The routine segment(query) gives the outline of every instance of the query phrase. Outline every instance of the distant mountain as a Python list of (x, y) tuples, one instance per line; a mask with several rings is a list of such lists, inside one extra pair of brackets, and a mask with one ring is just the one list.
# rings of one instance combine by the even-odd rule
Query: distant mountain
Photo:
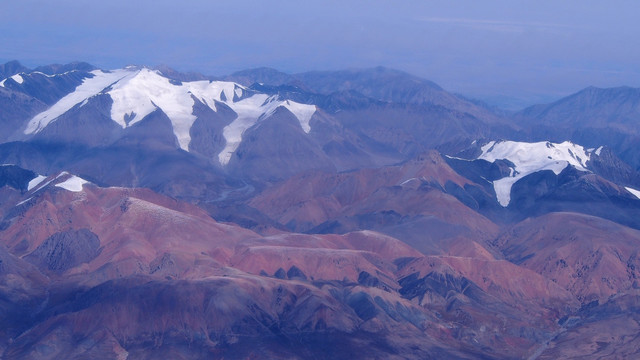
[(85, 62), (73, 62), (66, 64), (52, 64), (44, 66), (40, 66), (34, 69), (35, 72), (41, 72), (47, 75), (53, 75), (62, 74), (73, 71), (88, 72), (98, 69), (95, 66)]
[(11, 61), (4, 64), (0, 64), (0, 80), (3, 79), (7, 78), (19, 73), (29, 71), (29, 69), (21, 64), (17, 61), (13, 60), (15, 61)]
[(640, 169), (640, 158), (635, 150), (640, 143), (640, 129), (637, 125), (640, 114), (640, 88), (622, 87), (603, 89), (594, 87), (590, 87), (550, 104), (536, 105), (523, 110), (515, 114), (513, 118), (527, 133), (526, 138), (533, 140), (540, 140), (561, 141), (570, 140), (591, 147), (607, 145), (626, 162), (636, 169)]
[(194, 72), (190, 72), (186, 73), (180, 72), (166, 65), (160, 65), (153, 68), (154, 70), (158, 70), (162, 75), (174, 80), (181, 81), (188, 81), (211, 80), (215, 80), (211, 77), (208, 77), (202, 74)]
[(515, 117), (532, 126), (544, 126), (555, 127), (560, 130), (567, 127), (580, 128), (611, 128), (634, 134), (640, 134), (640, 128), (636, 125), (640, 115), (640, 88), (622, 87), (604, 89), (594, 87), (590, 87), (550, 104), (531, 106), (517, 113)]
[(265, 84), (275, 86), (290, 84), (295, 81), (295, 77), (293, 76), (268, 67), (250, 69), (239, 71), (225, 77), (224, 80), (236, 82), (245, 86), (250, 86), (254, 84)]
[(313, 92), (327, 95), (337, 92), (353, 91), (375, 100), (403, 104), (425, 104), (441, 106), (457, 111), (480, 117), (484, 120), (498, 121), (500, 117), (484, 107), (478, 106), (472, 102), (448, 92), (433, 82), (396, 70), (383, 67), (336, 71), (325, 71), (309, 72), (289, 75), (270, 68), (262, 68), (244, 71), (232, 74), (227, 79), (245, 84), (260, 83), (271, 85), (295, 85)]

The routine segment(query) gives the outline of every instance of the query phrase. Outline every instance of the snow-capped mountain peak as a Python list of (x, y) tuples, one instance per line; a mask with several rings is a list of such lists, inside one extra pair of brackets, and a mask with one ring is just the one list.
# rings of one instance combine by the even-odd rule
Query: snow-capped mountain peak
[(101, 92), (106, 88), (124, 78), (131, 75), (131, 72), (124, 70), (117, 70), (109, 72), (104, 72), (100, 70), (91, 71), (92, 76), (85, 78), (82, 84), (77, 87), (74, 91), (65, 96), (47, 110), (34, 116), (28, 123), (24, 132), (26, 135), (38, 133), (43, 130), (49, 124), (68, 111), (76, 105)]
[(541, 142), (531, 143), (511, 141), (492, 141), (481, 147), (482, 154), (476, 158), (492, 162), (503, 159), (509, 161), (513, 164), (510, 176), (493, 181), (498, 202), (505, 207), (509, 205), (511, 188), (515, 182), (532, 173), (544, 170), (552, 170), (556, 175), (570, 165), (581, 171), (589, 171), (587, 164), (594, 152), (600, 150), (588, 149), (568, 141), (561, 143)]
[(157, 109), (162, 110), (171, 121), (174, 134), (181, 149), (188, 151), (191, 140), (190, 130), (197, 118), (193, 111), (197, 100), (216, 112), (216, 103), (223, 103), (233, 110), (238, 116), (222, 130), (227, 146), (218, 154), (218, 161), (223, 165), (227, 163), (242, 140), (242, 134), (260, 120), (268, 118), (279, 107), (285, 107), (297, 117), (303, 130), (308, 133), (310, 129), (309, 121), (317, 108), (313, 105), (302, 104), (253, 91), (233, 82), (199, 80), (201, 81), (180, 82), (174, 81), (162, 75), (160, 71), (131, 66), (125, 68), (111, 71), (93, 70), (75, 90), (65, 96), (45, 111), (38, 114), (29, 121), (24, 131), (24, 135), (32, 135), (41, 131), (65, 113), (77, 105), (84, 106), (89, 99), (97, 95), (106, 94), (112, 99), (110, 118), (124, 129), (137, 123)]

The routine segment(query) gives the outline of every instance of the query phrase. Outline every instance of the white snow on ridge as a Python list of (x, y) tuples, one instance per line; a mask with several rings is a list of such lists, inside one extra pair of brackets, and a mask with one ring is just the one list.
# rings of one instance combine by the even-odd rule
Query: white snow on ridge
[(532, 173), (544, 170), (551, 170), (557, 175), (570, 164), (582, 171), (587, 171), (587, 163), (590, 159), (590, 153), (581, 146), (567, 141), (559, 144), (547, 142), (529, 143), (509, 141), (498, 142), (492, 141), (482, 147), (482, 154), (477, 158), (493, 162), (500, 159), (506, 159), (514, 164), (510, 176), (493, 181), (498, 202), (504, 207), (508, 206), (510, 199), (510, 192), (513, 184), (522, 178)]
[(52, 74), (48, 74), (38, 71), (34, 71), (29, 73), (29, 75), (36, 74), (41, 75), (46, 77), (51, 78), (64, 75), (78, 71), (79, 70), (70, 70), (62, 73)]
[(79, 177), (71, 174), (65, 171), (64, 171), (54, 177), (51, 177), (48, 181), (44, 181), (50, 177), (39, 175), (28, 183), (28, 191), (33, 191), (34, 193), (39, 191), (46, 187), (51, 183), (61, 178), (67, 177), (67, 179), (59, 183), (55, 184), (56, 187), (59, 187), (69, 191), (76, 192), (82, 191), (82, 186), (85, 184), (90, 182)]
[(84, 183), (85, 184), (90, 182), (74, 175), (73, 175), (64, 181), (55, 185), (57, 187), (59, 187), (72, 192), (78, 192), (82, 191)]
[(6, 80), (11, 79), (13, 79), (16, 83), (21, 84), (24, 82), (24, 78), (19, 74), (16, 74), (8, 78), (6, 78), (1, 81), (0, 82), (0, 87), (5, 87), (5, 84)]
[(31, 134), (39, 132), (52, 122), (79, 103), (97, 94), (110, 85), (131, 74), (131, 72), (126, 70), (117, 70), (110, 72), (104, 72), (100, 70), (96, 70), (91, 72), (94, 76), (91, 78), (87, 78), (72, 92), (64, 97), (44, 112), (40, 113), (30, 120), (24, 132), (26, 134)]
[(64, 171), (63, 171), (54, 178), (52, 178), (45, 182), (44, 180), (45, 180), (50, 177), (39, 175), (28, 184), (28, 191), (34, 190), (34, 193), (39, 191), (46, 187), (51, 183), (59, 178), (69, 174), (68, 172)]
[(316, 109), (315, 105), (302, 104), (287, 100), (283, 106), (293, 113), (298, 119), (302, 128), (305, 133), (309, 133), (311, 129), (309, 123), (312, 116), (315, 113)]
[(237, 114), (237, 118), (228, 125), (223, 128), (223, 135), (226, 141), (226, 147), (220, 152), (218, 157), (221, 164), (226, 165), (229, 161), (233, 153), (238, 147), (242, 139), (242, 134), (257, 122), (259, 117), (265, 112), (263, 107), (269, 107), (270, 103), (268, 100), (270, 96), (263, 94), (256, 94), (256, 95), (233, 104), (232, 108)]
[(162, 109), (172, 122), (175, 135), (182, 149), (188, 152), (191, 139), (190, 130), (197, 117), (193, 116), (194, 97), (217, 112), (215, 102), (225, 103), (237, 114), (237, 118), (222, 130), (227, 144), (218, 156), (220, 163), (227, 164), (232, 154), (240, 144), (243, 132), (255, 124), (259, 119), (268, 117), (280, 106), (285, 106), (297, 117), (304, 131), (308, 133), (310, 129), (309, 122), (311, 117), (316, 110), (315, 106), (301, 104), (291, 101), (277, 101), (264, 94), (259, 94), (234, 102), (234, 98), (240, 98), (243, 94), (244, 88), (232, 82), (212, 81), (204, 81), (183, 82), (179, 85), (173, 84), (159, 73), (148, 69), (142, 69), (133, 77), (125, 79), (116, 84), (109, 93), (113, 100), (111, 118), (123, 127), (127, 127), (141, 120), (157, 108)]
[(34, 197), (30, 197), (26, 199), (19, 202), (15, 205), (16, 207), (26, 203)]
[(223, 129), (223, 135), (226, 141), (226, 146), (218, 155), (219, 162), (223, 165), (227, 165), (230, 160), (232, 155), (237, 149), (242, 140), (243, 133), (262, 119), (268, 118), (281, 106), (286, 108), (296, 116), (302, 128), (307, 133), (311, 132), (309, 122), (316, 109), (315, 105), (300, 104), (289, 100), (282, 101), (273, 96), (270, 97), (265, 94), (257, 94), (237, 102), (228, 104), (238, 115), (234, 121)]
[(20, 74), (16, 74), (12, 76), (11, 75), (11, 79), (13, 79), (16, 83), (21, 84), (25, 81), (24, 80), (23, 78)]
[(172, 123), (175, 135), (181, 148), (187, 152), (191, 140), (190, 130), (197, 117), (193, 113), (193, 107), (195, 103), (192, 96), (216, 111), (215, 101), (232, 103), (238, 86), (231, 82), (213, 82), (205, 81), (184, 82), (179, 85), (172, 84), (169, 79), (162, 76), (157, 72), (146, 68), (137, 72), (134, 76), (128, 77), (114, 85), (108, 93), (113, 99), (111, 118), (123, 127), (131, 126), (159, 108), (168, 116)]
[(47, 177), (42, 175), (38, 175), (37, 177), (33, 179), (28, 183), (28, 187), (27, 190), (30, 191), (44, 181)]
[[(50, 75), (39, 71), (33, 71), (29, 73), (24, 73), (13, 75), (11, 78), (19, 84), (22, 84), (24, 81), (24, 77), (20, 75), (23, 74), (29, 76), (36, 74), (50, 78), (52, 78), (58, 76), (65, 75), (74, 72), (78, 71), (76, 70), (71, 70), (66, 72), (57, 74)], [(0, 87), (5, 87), (5, 82), (8, 78), (1, 80), (0, 83)]]
[(112, 99), (111, 118), (124, 129), (140, 121), (158, 108), (162, 110), (171, 121), (174, 133), (182, 150), (188, 151), (191, 139), (190, 130), (196, 119), (193, 110), (196, 99), (216, 111), (216, 102), (224, 103), (237, 113), (237, 118), (222, 131), (227, 145), (219, 155), (219, 161), (226, 165), (242, 140), (242, 133), (262, 119), (269, 117), (280, 106), (285, 107), (297, 117), (303, 130), (308, 134), (311, 130), (309, 122), (316, 109), (315, 105), (306, 105), (287, 100), (282, 101), (264, 94), (256, 94), (234, 102), (245, 94), (245, 88), (233, 82), (207, 81), (182, 82), (177, 84), (162, 76), (160, 72), (145, 68), (128, 67), (106, 73), (100, 70), (92, 71), (93, 77), (85, 79), (73, 92), (64, 97), (51, 107), (30, 120), (24, 132), (26, 134), (35, 134), (77, 105), (84, 106), (90, 98), (105, 91)]
[(624, 188), (637, 198), (640, 199), (640, 191), (629, 187), (626, 187)]
[(601, 152), (603, 148), (603, 146), (598, 147), (595, 151), (595, 154), (598, 156), (600, 156)]
[(182, 149), (188, 150), (188, 145), (190, 141), (189, 131), (196, 118), (192, 113), (193, 103), (189, 93), (181, 90), (179, 86), (171, 84), (169, 79), (163, 77), (154, 71), (147, 69), (142, 69), (133, 76), (127, 77), (113, 86), (109, 94), (113, 100), (111, 112), (111, 118), (124, 128), (138, 122), (151, 113), (158, 107), (168, 116), (173, 125), (174, 132)]

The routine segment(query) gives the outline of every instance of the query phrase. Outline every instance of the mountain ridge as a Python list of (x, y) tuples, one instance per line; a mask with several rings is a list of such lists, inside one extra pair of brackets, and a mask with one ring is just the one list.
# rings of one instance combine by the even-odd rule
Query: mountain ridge
[[(630, 335), (637, 327), (640, 224), (640, 174), (632, 159), (640, 159), (632, 132), (597, 127), (598, 121), (634, 124), (623, 116), (632, 106), (619, 108), (614, 104), (633, 103), (633, 89), (588, 89), (553, 106), (564, 110), (530, 111), (525, 118), (507, 117), (407, 73), (384, 68), (291, 74), (263, 67), (234, 74), (237, 80), (178, 72), (167, 67), (134, 66), (108, 71), (82, 63), (46, 66), (9, 75), (0, 83), (0, 232), (0, 313), (11, 314), (0, 318), (0, 358), (124, 357), (227, 358), (434, 358), (489, 359), (569, 356), (598, 357), (604, 350), (630, 357), (638, 351)], [(535, 117), (588, 109), (601, 106), (602, 117), (583, 122), (561, 116), (568, 126), (551, 126)], [(5, 66), (9, 73), (22, 69), (15, 63)], [(613, 326), (622, 318), (628, 327)]]

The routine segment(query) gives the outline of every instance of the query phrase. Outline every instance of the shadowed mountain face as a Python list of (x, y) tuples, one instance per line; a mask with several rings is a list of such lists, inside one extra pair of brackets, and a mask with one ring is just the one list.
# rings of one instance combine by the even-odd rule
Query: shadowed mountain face
[(389, 68), (286, 74), (265, 67), (216, 78), (164, 68), (128, 67), (107, 72), (82, 62), (27, 69), (15, 62), (0, 67), (0, 310), (0, 357), (10, 359), (108, 358), (245, 359), (249, 358), (334, 359), (524, 359), (632, 357), (637, 356), (638, 270), (640, 192), (634, 88), (588, 89), (555, 103), (526, 109), (511, 119), (448, 92), (432, 82)]

